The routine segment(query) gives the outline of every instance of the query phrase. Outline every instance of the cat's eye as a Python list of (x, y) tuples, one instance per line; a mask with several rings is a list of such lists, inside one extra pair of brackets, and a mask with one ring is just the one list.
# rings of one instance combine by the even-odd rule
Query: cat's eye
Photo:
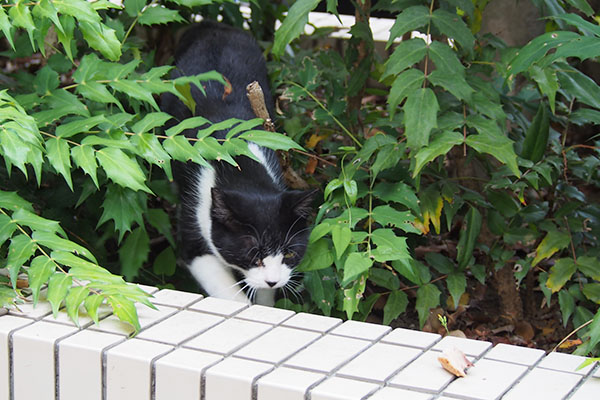
[(293, 252), (289, 252), (285, 254), (284, 257), (285, 259), (289, 259), (294, 257), (295, 255), (295, 253)]
[(257, 267), (263, 267), (264, 265), (262, 260), (260, 259), (258, 259), (255, 263)]

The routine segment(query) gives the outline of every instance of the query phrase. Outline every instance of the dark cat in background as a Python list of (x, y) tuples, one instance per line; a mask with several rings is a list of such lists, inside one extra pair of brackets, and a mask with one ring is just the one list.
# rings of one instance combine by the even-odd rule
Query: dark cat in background
[[(203, 289), (211, 296), (235, 300), (250, 301), (270, 305), (274, 304), (275, 290), (288, 285), (296, 267), (304, 255), (308, 234), (306, 219), (310, 212), (311, 193), (287, 189), (282, 177), (281, 167), (274, 151), (249, 143), (250, 149), (260, 162), (241, 156), (236, 158), (239, 169), (225, 162), (212, 162), (212, 169), (193, 163), (179, 163), (175, 168), (175, 180), (178, 186), (180, 201), (178, 232), (180, 256)], [(248, 120), (255, 117), (246, 94), (246, 85), (257, 80), (264, 91), (266, 104), (270, 115), (274, 116), (274, 107), (268, 83), (266, 66), (261, 50), (253, 38), (243, 31), (213, 22), (202, 22), (187, 30), (181, 40), (175, 55), (176, 70), (173, 76), (194, 75), (213, 70), (220, 72), (231, 83), (232, 91), (224, 96), (224, 85), (215, 81), (204, 82), (206, 97), (192, 84), (192, 95), (196, 103), (196, 116), (202, 116), (215, 123), (231, 118)], [(179, 121), (192, 116), (188, 108), (173, 95), (167, 93), (161, 100), (161, 108)], [(218, 138), (224, 138), (227, 132), (221, 131), (213, 135)], [(184, 133), (189, 137), (197, 137), (193, 129)]]

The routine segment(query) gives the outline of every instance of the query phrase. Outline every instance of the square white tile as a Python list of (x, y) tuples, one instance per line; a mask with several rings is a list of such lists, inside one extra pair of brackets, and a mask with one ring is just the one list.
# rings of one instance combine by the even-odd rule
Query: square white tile
[(159, 289), (156, 287), (147, 285), (132, 283), (130, 284), (133, 285), (137, 286), (145, 292), (149, 294), (153, 294), (157, 292)]
[(35, 307), (34, 307), (32, 302), (27, 302), (23, 304), (18, 304), (18, 310), (13, 308), (8, 311), (10, 315), (25, 317), (35, 319), (40, 319), (48, 315), (52, 314), (51, 306), (49, 302), (45, 301), (45, 294), (40, 293), (40, 299)]
[(327, 335), (313, 343), (285, 362), (285, 365), (327, 373), (347, 362), (369, 346), (369, 342), (358, 339)]
[(597, 364), (595, 363), (581, 369), (577, 369), (579, 365), (585, 361), (586, 357), (563, 353), (556, 352), (552, 352), (545, 357), (536, 367), (550, 369), (559, 371), (575, 373), (581, 375), (585, 375)]
[(317, 385), (311, 391), (311, 400), (360, 400), (371, 393), (379, 389), (379, 385), (371, 383), (337, 377), (332, 377)]
[(568, 400), (585, 400), (596, 399), (600, 394), (600, 379), (591, 376), (588, 380), (582, 384)]
[(257, 400), (304, 400), (306, 391), (313, 385), (326, 378), (326, 375), (308, 371), (283, 367), (279, 367), (259, 379), (257, 383)]
[(403, 369), (388, 382), (392, 385), (408, 389), (416, 389), (422, 391), (438, 392), (451, 381), (454, 379), (454, 376), (442, 368), (437, 358), (442, 354), (439, 352), (429, 350), (424, 353), (414, 361)]
[(176, 345), (224, 321), (224, 318), (216, 315), (183, 310), (152, 326), (142, 331), (136, 338), (156, 341)]
[(58, 345), (58, 356), (59, 398), (63, 400), (80, 400), (84, 392), (87, 400), (102, 400), (102, 351), (106, 348), (124, 340), (124, 336), (88, 330), (83, 330), (60, 341)]
[(163, 289), (153, 294), (153, 297), (150, 299), (153, 304), (165, 305), (175, 307), (183, 308), (188, 306), (202, 299), (202, 295), (194, 293), (185, 292), (168, 289)]
[(394, 373), (399, 370), (421, 354), (421, 350), (413, 348), (383, 343), (376, 343), (347, 364), (337, 371), (336, 375), (350, 378), (367, 379), (382, 383)]
[(106, 352), (106, 396), (107, 400), (151, 400), (151, 363), (153, 359), (171, 350), (173, 346), (132, 338), (112, 348)]
[(56, 391), (54, 345), (57, 340), (77, 332), (76, 328), (60, 324), (39, 321), (13, 333), (13, 365), (14, 399), (54, 400)]
[(409, 390), (391, 387), (385, 387), (366, 399), (369, 400), (428, 400), (432, 399), (432, 395), (427, 393), (417, 392), (413, 390)]
[(201, 397), (201, 380), (204, 370), (222, 360), (222, 356), (190, 349), (178, 348), (155, 361), (155, 400), (199, 400)]
[(239, 312), (244, 309), (249, 307), (249, 304), (241, 302), (234, 301), (216, 298), (214, 297), (207, 297), (195, 303), (188, 307), (191, 311), (192, 310), (211, 313), (227, 317), (231, 316)]
[(511, 345), (502, 343), (498, 344), (484, 355), (484, 358), (489, 359), (531, 366), (538, 362), (543, 357), (545, 353), (543, 350)]
[(441, 339), (441, 335), (432, 333), (401, 328), (397, 328), (382, 338), (380, 342), (383, 342), (425, 349), (430, 347)]
[(330, 333), (332, 334), (374, 341), (380, 338), (387, 333), (391, 331), (391, 327), (387, 326), (370, 323), (349, 320), (333, 329)]
[(271, 370), (274, 367), (270, 364), (236, 358), (228, 358), (217, 364), (207, 369), (205, 373), (205, 396), (204, 400), (222, 400), (226, 399), (239, 400), (252, 400), (252, 387), (254, 382), (257, 378)]
[(256, 322), (234, 319), (230, 319), (204, 332), (198, 336), (184, 343), (182, 346), (222, 354), (228, 354), (236, 350), (250, 341), (270, 330), (273, 326)]
[(295, 314), (293, 311), (281, 309), (259, 305), (253, 305), (234, 316), (237, 318), (244, 319), (260, 322), (272, 324), (279, 324), (286, 320)]
[(469, 368), (466, 377), (455, 379), (444, 391), (444, 395), (472, 398), (477, 399), (492, 400), (499, 399), (501, 395), (510, 389), (513, 385), (528, 369), (526, 366), (506, 363), (498, 361), (484, 359), (476, 362), (474, 367)]
[[(147, 327), (177, 312), (178, 308), (157, 305), (157, 311), (139, 303), (135, 305), (138, 315), (139, 322), (142, 330)], [(89, 329), (118, 334), (129, 335), (134, 332), (134, 328), (130, 325), (121, 321), (114, 315), (110, 315), (110, 316), (100, 321), (98, 325), (93, 325), (89, 327)]]
[(516, 400), (531, 399), (534, 394), (536, 399), (551, 400), (555, 400), (564, 399), (571, 390), (578, 384), (582, 377), (580, 375), (540, 368), (534, 368), (509, 391), (505, 395), (502, 400)]
[(252, 359), (259, 361), (274, 363), (279, 363), (301, 349), (321, 336), (319, 333), (291, 328), (283, 327), (278, 327), (266, 333), (233, 354), (237, 356)]
[(338, 318), (329, 317), (306, 313), (298, 313), (282, 323), (282, 325), (291, 327), (315, 331), (324, 333), (341, 324), (342, 320)]
[(9, 371), (9, 345), (8, 345), (10, 333), (25, 326), (33, 323), (34, 321), (30, 319), (18, 317), (10, 315), (5, 315), (0, 318), (0, 399), (9, 399), (9, 393), (10, 382)]
[(470, 339), (462, 338), (451, 336), (446, 336), (437, 343), (435, 345), (432, 349), (435, 350), (442, 351), (448, 348), (456, 347), (463, 352), (468, 356), (478, 357), (491, 347), (493, 345), (489, 342)]
[[(62, 308), (58, 313), (55, 319), (52, 313), (42, 319), (45, 321), (61, 323), (73, 326), (76, 326), (74, 322), (70, 318), (67, 313), (65, 308)], [(81, 308), (78, 314), (78, 319), (79, 327), (84, 328), (88, 327), (93, 324), (93, 321), (82, 308)], [(103, 305), (98, 308), (98, 315), (99, 319), (104, 318), (112, 313), (111, 306)]]

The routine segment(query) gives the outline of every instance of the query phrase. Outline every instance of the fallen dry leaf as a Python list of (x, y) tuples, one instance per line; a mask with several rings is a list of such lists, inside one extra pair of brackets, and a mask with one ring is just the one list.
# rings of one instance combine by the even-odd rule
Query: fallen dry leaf
[(448, 348), (443, 351), (442, 355), (438, 357), (438, 360), (444, 369), (456, 376), (461, 377), (466, 377), (466, 368), (473, 366), (473, 365), (466, 357), (464, 353), (455, 347), (451, 347), (453, 348)]

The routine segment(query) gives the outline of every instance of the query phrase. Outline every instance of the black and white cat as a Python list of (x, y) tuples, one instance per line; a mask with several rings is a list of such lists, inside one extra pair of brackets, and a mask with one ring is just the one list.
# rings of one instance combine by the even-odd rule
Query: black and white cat
[[(250, 143), (249, 148), (260, 162), (241, 156), (236, 158), (239, 169), (225, 162), (212, 162), (212, 169), (193, 163), (175, 165), (175, 176), (180, 198), (178, 229), (180, 256), (206, 293), (210, 296), (273, 305), (275, 297), (275, 290), (288, 285), (296, 267), (304, 255), (308, 234), (306, 219), (310, 213), (311, 193), (288, 190), (283, 182), (281, 168), (274, 151)], [(258, 81), (264, 91), (267, 108), (272, 117), (274, 109), (268, 83), (266, 66), (261, 50), (253, 38), (243, 31), (213, 22), (203, 22), (189, 29), (183, 36), (175, 55), (176, 67), (175, 76), (193, 75), (213, 70), (220, 72), (231, 83), (232, 91), (224, 96), (224, 86), (216, 81), (205, 82), (206, 97), (194, 86), (191, 93), (196, 103), (196, 114), (216, 123), (233, 117), (246, 120), (255, 118), (246, 94), (246, 86), (253, 81)], [(188, 109), (173, 95), (167, 94), (162, 97), (161, 108), (179, 120), (192, 116)], [(224, 139), (226, 132), (220, 131), (213, 136)], [(185, 136), (196, 137), (196, 131), (187, 131)]]

